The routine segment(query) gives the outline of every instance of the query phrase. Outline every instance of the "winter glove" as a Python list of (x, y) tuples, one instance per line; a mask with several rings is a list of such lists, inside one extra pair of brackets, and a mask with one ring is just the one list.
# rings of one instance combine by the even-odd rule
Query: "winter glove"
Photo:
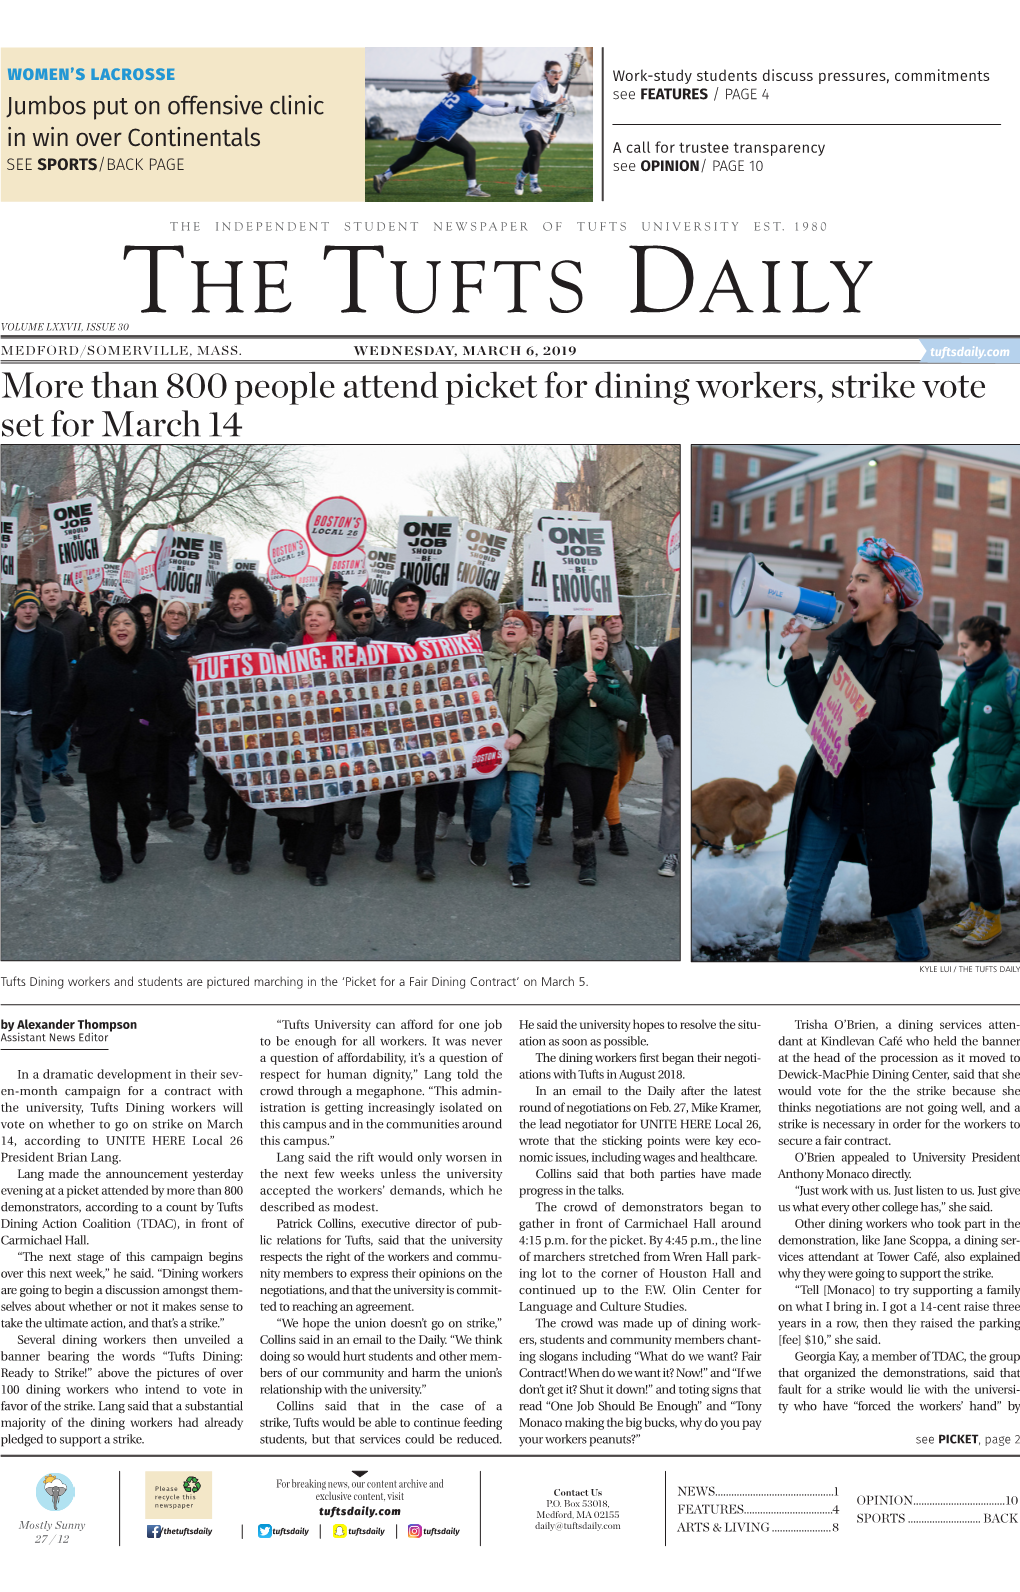
[(665, 759), (671, 755), (675, 748), (672, 736), (667, 733), (657, 738), (656, 745), (661, 758)]
[(876, 768), (888, 764), (892, 753), (892, 745), (889, 734), (872, 716), (860, 722), (850, 731), (847, 741), (851, 754), (862, 767)]

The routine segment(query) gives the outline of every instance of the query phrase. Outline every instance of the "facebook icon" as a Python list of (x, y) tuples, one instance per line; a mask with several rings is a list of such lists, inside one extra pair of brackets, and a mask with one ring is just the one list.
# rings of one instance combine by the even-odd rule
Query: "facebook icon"
[(159, 1524), (147, 1524), (146, 1533), (148, 1539), (161, 1538), (162, 1526)]

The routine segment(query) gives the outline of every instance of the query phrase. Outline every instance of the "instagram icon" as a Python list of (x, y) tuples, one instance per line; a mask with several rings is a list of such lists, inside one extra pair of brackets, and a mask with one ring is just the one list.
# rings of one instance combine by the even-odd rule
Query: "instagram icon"
[(422, 1537), (422, 1528), (420, 1524), (409, 1524), (407, 1530), (408, 1537), (417, 1539)]

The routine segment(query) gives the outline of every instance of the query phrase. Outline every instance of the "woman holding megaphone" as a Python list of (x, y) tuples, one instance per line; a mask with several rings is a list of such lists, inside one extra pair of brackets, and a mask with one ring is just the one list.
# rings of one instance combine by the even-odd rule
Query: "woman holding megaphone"
[(840, 859), (867, 865), (873, 916), (887, 916), (895, 936), (898, 961), (920, 961), (929, 956), (921, 909), (930, 882), (932, 758), (942, 739), (940, 638), (912, 612), (924, 595), (919, 569), (882, 538), (866, 537), (846, 589), (851, 618), (829, 636), (827, 657), (818, 672), (809, 651), (809, 634), (795, 615), (784, 628), (783, 638), (794, 637), (785, 677), (797, 711), (804, 723), (811, 719), (835, 665), (841, 659), (875, 703), (869, 715), (854, 726), (848, 738), (849, 757), (835, 778), (812, 746), (801, 768), (793, 800), (786, 855), (787, 904), (777, 960), (808, 962), (830, 884)]

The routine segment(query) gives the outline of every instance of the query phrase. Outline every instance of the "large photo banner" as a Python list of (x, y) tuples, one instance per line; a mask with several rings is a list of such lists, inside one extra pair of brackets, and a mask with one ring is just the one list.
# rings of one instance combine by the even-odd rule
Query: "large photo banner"
[(475, 633), (423, 638), (414, 645), (393, 642), (335, 643), (289, 649), (285, 654), (256, 650), (198, 655), (193, 661), (199, 748), (250, 805), (277, 810), (429, 785), (491, 777), (505, 765), (507, 734)]

